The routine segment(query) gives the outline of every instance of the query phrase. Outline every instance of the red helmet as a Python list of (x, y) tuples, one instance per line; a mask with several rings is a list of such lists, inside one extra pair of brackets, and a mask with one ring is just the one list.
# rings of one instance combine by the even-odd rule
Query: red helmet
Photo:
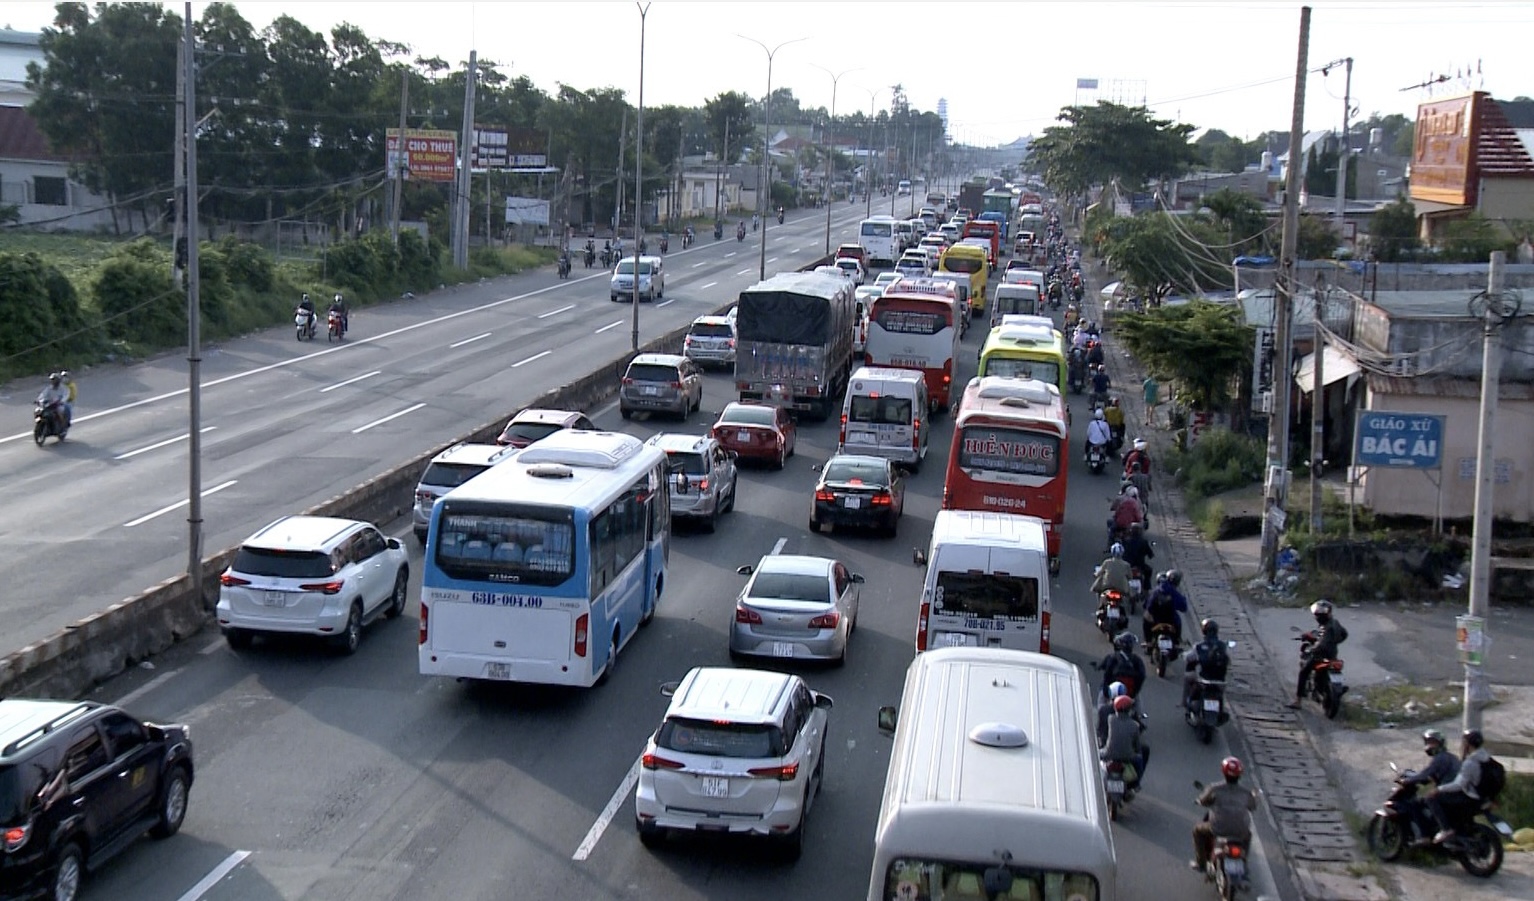
[(1126, 694), (1116, 697), (1113, 702), (1113, 708), (1115, 712), (1123, 713), (1129, 711), (1134, 703), (1133, 699)]
[(1243, 765), (1239, 759), (1233, 756), (1224, 758), (1221, 764), (1221, 770), (1223, 775), (1228, 779), (1239, 779), (1243, 772)]

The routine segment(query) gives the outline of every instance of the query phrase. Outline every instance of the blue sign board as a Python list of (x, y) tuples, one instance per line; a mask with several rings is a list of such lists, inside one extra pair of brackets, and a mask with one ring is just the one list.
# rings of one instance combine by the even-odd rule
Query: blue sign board
[(1440, 469), (1443, 451), (1444, 416), (1390, 411), (1363, 410), (1359, 417), (1355, 449), (1357, 465), (1432, 470)]

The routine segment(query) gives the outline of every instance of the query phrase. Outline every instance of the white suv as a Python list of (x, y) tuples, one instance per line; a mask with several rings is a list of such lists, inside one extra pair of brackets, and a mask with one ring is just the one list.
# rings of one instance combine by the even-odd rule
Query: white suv
[(257, 633), (296, 633), (328, 637), (338, 651), (349, 655), (357, 650), (364, 624), (381, 615), (395, 619), (405, 608), (409, 570), (406, 551), (397, 539), (385, 537), (377, 528), (365, 522), (327, 517), (296, 515), (277, 520), (245, 540), (222, 577), (216, 618), (231, 648), (247, 648)]
[(790, 860), (800, 856), (805, 818), (823, 782), (830, 697), (811, 691), (800, 677), (791, 674), (747, 669), (701, 667), (690, 670), (681, 682), (662, 687), (672, 700), (661, 725), (646, 743), (636, 794), (636, 824), (643, 845), (658, 846), (668, 831), (735, 833), (768, 836), (779, 842)]

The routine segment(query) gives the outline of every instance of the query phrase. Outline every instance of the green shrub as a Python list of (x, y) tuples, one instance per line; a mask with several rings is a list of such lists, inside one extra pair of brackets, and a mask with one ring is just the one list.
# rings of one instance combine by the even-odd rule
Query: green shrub
[(52, 368), (90, 350), (97, 338), (80, 307), (79, 300), (71, 282), (58, 268), (45, 262), (35, 253), (0, 253), (0, 321), (6, 324), (0, 331), (0, 372), (10, 374)]
[(1265, 445), (1253, 437), (1218, 428), (1202, 432), (1195, 444), (1186, 451), (1174, 451), (1169, 460), (1188, 496), (1194, 500), (1249, 485), (1262, 478), (1266, 457)]
[(170, 346), (187, 333), (184, 293), (172, 283), (168, 256), (151, 241), (146, 239), (128, 244), (100, 264), (92, 284), (92, 291), (107, 335), (113, 339), (149, 346)]

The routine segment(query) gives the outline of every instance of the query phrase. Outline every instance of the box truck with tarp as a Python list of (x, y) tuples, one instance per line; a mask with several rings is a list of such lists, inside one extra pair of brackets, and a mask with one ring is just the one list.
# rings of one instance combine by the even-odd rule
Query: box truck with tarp
[(740, 292), (737, 313), (736, 387), (740, 401), (765, 402), (823, 419), (838, 408), (853, 362), (852, 328), (856, 319), (853, 282), (835, 275), (812, 273), (781, 273)]

